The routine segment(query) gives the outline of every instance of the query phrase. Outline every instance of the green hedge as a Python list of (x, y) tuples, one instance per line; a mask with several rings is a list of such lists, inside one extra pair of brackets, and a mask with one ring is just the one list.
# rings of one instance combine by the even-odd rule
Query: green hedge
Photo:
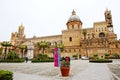
[(36, 59), (32, 59), (31, 61), (32, 63), (41, 62), (53, 62), (54, 60), (55, 59), (50, 59), (42, 60)]
[(106, 59), (90, 59), (89, 62), (100, 63), (108, 63), (112, 62), (112, 60)]
[(5, 70), (0, 70), (0, 80), (13, 80), (13, 72)]
[(6, 60), (0, 59), (0, 62), (4, 62), (11, 63), (20, 63), (25, 61), (25, 59), (15, 59), (11, 60), (7, 59)]

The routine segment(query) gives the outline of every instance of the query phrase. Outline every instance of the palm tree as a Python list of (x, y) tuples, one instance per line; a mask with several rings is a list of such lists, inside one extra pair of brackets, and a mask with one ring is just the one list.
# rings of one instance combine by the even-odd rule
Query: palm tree
[(87, 30), (85, 29), (83, 29), (82, 33), (84, 36), (84, 40), (86, 40)]
[(0, 44), (4, 47), (5, 47), (4, 57), (2, 58), (6, 59), (6, 55), (7, 53), (6, 50), (7, 52), (7, 47), (11, 47), (13, 45), (9, 42), (5, 41)]
[[(64, 45), (62, 44), (57, 44), (57, 42), (54, 46), (54, 48), (60, 48), (60, 52), (64, 51)], [(53, 54), (54, 57), (54, 49), (51, 49), (51, 51)]]
[(0, 48), (0, 56), (1, 56), (3, 48)]
[(27, 46), (25, 45), (20, 45), (19, 48), (21, 49), (22, 55), (22, 59), (24, 56), (24, 52), (27, 48)]
[(61, 53), (63, 50), (64, 52), (64, 45), (62, 44), (56, 44), (55, 47), (60, 48)]
[(46, 48), (50, 48), (51, 43), (46, 41), (40, 41), (42, 42), (38, 42), (37, 45), (40, 51), (42, 48), (43, 51), (43, 55)]
[(85, 48), (86, 46), (86, 52), (88, 58), (87, 46), (87, 39), (86, 41), (87, 30), (85, 29), (83, 29), (82, 33), (84, 36), (84, 40), (86, 44)]

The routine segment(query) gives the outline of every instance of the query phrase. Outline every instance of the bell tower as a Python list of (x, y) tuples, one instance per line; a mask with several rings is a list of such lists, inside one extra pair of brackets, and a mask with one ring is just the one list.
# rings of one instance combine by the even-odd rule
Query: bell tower
[(105, 20), (107, 24), (107, 28), (109, 33), (113, 33), (113, 28), (112, 17), (110, 9), (109, 12), (107, 8), (104, 14), (105, 14)]
[(117, 38), (117, 36), (114, 32), (113, 26), (112, 19), (111, 11), (107, 9), (106, 8), (105, 15), (105, 20), (107, 24), (108, 36), (108, 37), (110, 41), (118, 39)]
[(22, 23), (19, 27), (18, 32), (19, 39), (24, 37), (24, 27)]
[(12, 32), (11, 35), (11, 43), (14, 45), (18, 45), (22, 43), (23, 43), (24, 39), (25, 40), (24, 27), (22, 24), (18, 27), (18, 32), (14, 32), (16, 33)]

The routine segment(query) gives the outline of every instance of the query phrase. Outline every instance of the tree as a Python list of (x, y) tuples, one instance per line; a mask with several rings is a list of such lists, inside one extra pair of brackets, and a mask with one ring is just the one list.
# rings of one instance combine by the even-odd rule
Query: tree
[(40, 51), (42, 48), (43, 53), (43, 55), (46, 48), (50, 48), (51, 43), (46, 41), (39, 41), (41, 42), (37, 42), (37, 45)]
[(0, 56), (2, 54), (2, 50), (4, 49), (0, 48)]
[(7, 50), (7, 47), (11, 47), (13, 45), (9, 42), (5, 41), (0, 44), (4, 47), (5, 47), (4, 58), (5, 60), (6, 58), (7, 51), (6, 53)]
[(88, 58), (87, 46), (88, 43), (86, 39), (87, 31), (86, 29), (83, 29), (82, 34), (84, 35), (84, 39), (86, 46), (85, 45), (86, 48), (86, 52)]
[(27, 48), (27, 46), (25, 45), (20, 45), (19, 48), (21, 49), (22, 55), (22, 59), (24, 56), (24, 52)]
[(87, 30), (85, 29), (83, 29), (82, 33), (84, 36), (84, 40), (86, 40)]
[[(57, 44), (57, 42), (54, 46), (54, 48), (60, 48), (61, 53), (63, 50), (64, 52), (64, 45), (62, 44)], [(54, 57), (54, 49), (51, 49), (51, 51), (53, 54)]]
[(64, 52), (64, 45), (62, 44), (56, 44), (55, 47), (60, 48), (61, 53), (63, 50)]

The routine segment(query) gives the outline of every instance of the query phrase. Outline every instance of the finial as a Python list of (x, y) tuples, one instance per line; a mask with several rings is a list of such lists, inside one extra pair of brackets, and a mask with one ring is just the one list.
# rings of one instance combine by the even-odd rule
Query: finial
[(108, 11), (108, 8), (106, 8), (106, 11)]
[(21, 23), (22, 24), (18, 27), (21, 29), (24, 29), (23, 23)]
[(23, 26), (23, 22), (22, 21), (21, 26)]
[(74, 10), (73, 8), (72, 15), (76, 15), (76, 12)]

